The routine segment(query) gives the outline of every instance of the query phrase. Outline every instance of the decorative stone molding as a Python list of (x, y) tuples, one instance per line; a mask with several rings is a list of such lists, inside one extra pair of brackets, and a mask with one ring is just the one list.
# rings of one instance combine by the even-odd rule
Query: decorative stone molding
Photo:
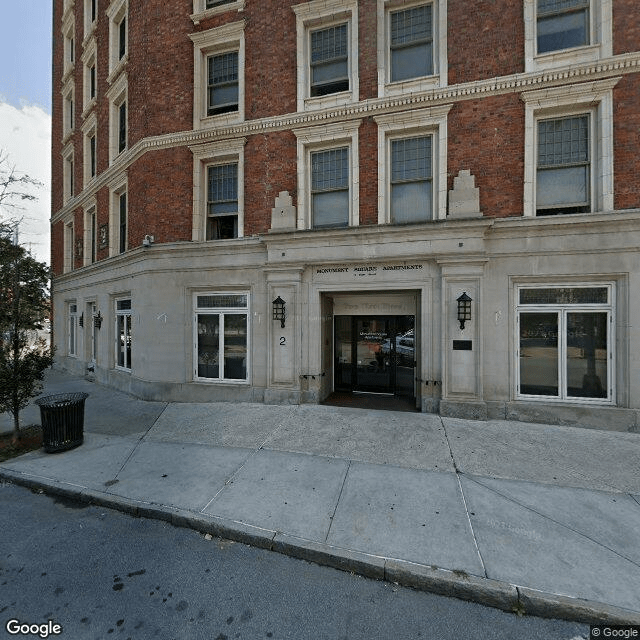
[(271, 222), (271, 227), (270, 231), (284, 231), (288, 230), (292, 231), (296, 229), (296, 208), (292, 203), (292, 198), (287, 191), (281, 191), (275, 200), (275, 205), (272, 209)]
[(453, 189), (449, 191), (449, 204), (448, 217), (453, 219), (482, 217), (479, 201), (479, 188), (475, 187), (475, 176), (472, 175), (469, 170), (461, 170), (456, 178), (455, 176)]

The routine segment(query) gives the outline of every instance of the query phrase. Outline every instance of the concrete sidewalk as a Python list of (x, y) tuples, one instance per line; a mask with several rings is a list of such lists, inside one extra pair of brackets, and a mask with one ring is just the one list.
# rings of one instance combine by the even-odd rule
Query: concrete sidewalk
[[(640, 434), (499, 421), (483, 422), (444, 418), (435, 415), (364, 410), (312, 405), (284, 406), (221, 403), (189, 404), (146, 402), (56, 370), (48, 374), (45, 394), (87, 390), (84, 445), (58, 455), (36, 451), (0, 465), (0, 478), (120, 509), (136, 515), (169, 520), (175, 524), (401, 584), (476, 601), (510, 611), (590, 622), (640, 623)], [(22, 423), (39, 423), (38, 407), (27, 408)], [(10, 430), (10, 416), (1, 414), (0, 431)]]

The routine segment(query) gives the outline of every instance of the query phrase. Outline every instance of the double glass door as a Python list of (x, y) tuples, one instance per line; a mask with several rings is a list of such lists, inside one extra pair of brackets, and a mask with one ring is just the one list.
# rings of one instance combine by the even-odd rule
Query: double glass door
[(415, 397), (415, 316), (335, 316), (335, 390), (342, 390), (389, 394)]

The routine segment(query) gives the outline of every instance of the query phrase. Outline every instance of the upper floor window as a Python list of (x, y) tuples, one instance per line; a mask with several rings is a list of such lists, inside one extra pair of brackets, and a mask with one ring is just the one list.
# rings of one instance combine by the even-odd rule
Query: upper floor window
[(537, 0), (537, 53), (542, 53), (586, 45), (590, 44), (590, 27), (589, 10), (590, 0)]
[(357, 0), (311, 0), (313, 1), (291, 7), (296, 14), (297, 48), (299, 56), (297, 86), (298, 110), (321, 108), (358, 101), (359, 91), (358, 68), (358, 9)]
[(577, 64), (593, 62), (612, 55), (612, 0), (524, 0), (525, 44), (525, 71), (530, 72)]
[(92, 32), (96, 22), (97, 18), (97, 0), (84, 0), (84, 27), (85, 39)]
[(194, 44), (194, 129), (233, 123), (241, 121), (244, 117), (244, 21), (239, 21), (189, 35)]
[(115, 309), (115, 362), (116, 368), (122, 369), (130, 371), (132, 367), (132, 349), (133, 331), (132, 333), (133, 319), (132, 306), (131, 299), (116, 300)]
[(126, 74), (121, 74), (118, 79), (109, 89), (106, 94), (109, 101), (109, 162), (112, 163), (117, 157), (120, 154), (128, 148), (129, 144), (128, 133), (128, 82)]
[(349, 226), (349, 146), (332, 149), (311, 152), (311, 194), (312, 224), (313, 228)]
[(77, 328), (78, 322), (77, 303), (73, 302), (74, 303), (68, 303), (68, 318), (67, 341), (67, 355), (75, 357), (77, 354)]
[(205, 4), (205, 8), (208, 9), (235, 2), (235, 0), (206, 0)]
[(208, 79), (207, 116), (238, 110), (238, 52), (234, 51), (216, 55), (209, 56), (207, 60), (208, 66)]
[(212, 165), (207, 168), (207, 225), (206, 240), (238, 238), (238, 163)]
[(536, 193), (537, 215), (561, 213), (577, 213), (590, 211), (590, 177), (591, 173), (590, 152), (590, 114), (582, 114), (563, 118), (543, 119), (538, 121), (538, 147)]
[(613, 99), (612, 90), (620, 78), (613, 78), (572, 85), (525, 92), (521, 96), (525, 104), (525, 145), (524, 216), (612, 211), (614, 203), (613, 195), (614, 173), (613, 150)]
[(435, 86), (445, 86), (447, 82), (447, 0), (436, 0), (427, 3), (417, 0), (378, 0), (378, 40), (383, 46), (378, 47), (378, 90), (379, 96), (426, 90)]
[(320, 96), (349, 90), (347, 23), (313, 31), (310, 35), (311, 41), (311, 57), (310, 61), (311, 71), (311, 96)]
[(107, 11), (109, 22), (109, 75), (108, 82), (112, 82), (120, 72), (127, 60), (128, 40), (128, 0), (117, 0), (110, 5)]
[(125, 252), (129, 248), (128, 227), (128, 197), (126, 177), (119, 175), (118, 181), (110, 186), (109, 233), (109, 256), (115, 256)]
[(243, 11), (246, 0), (193, 0), (193, 14), (190, 16), (194, 24), (198, 24), (203, 20), (215, 15), (225, 12), (236, 11)]

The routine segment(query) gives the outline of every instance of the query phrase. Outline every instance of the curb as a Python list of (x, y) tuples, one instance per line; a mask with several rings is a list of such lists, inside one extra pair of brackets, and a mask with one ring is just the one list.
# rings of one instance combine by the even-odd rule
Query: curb
[(472, 575), (462, 571), (451, 570), (383, 557), (321, 543), (215, 516), (208, 516), (180, 508), (138, 501), (80, 487), (74, 488), (51, 479), (0, 469), (0, 480), (9, 483), (73, 501), (119, 511), (132, 516), (164, 521), (178, 527), (189, 528), (201, 533), (226, 539), (374, 579), (381, 580), (435, 594), (473, 602), (515, 614), (567, 620), (587, 624), (640, 624), (640, 613), (599, 602), (544, 592), (493, 579)]

